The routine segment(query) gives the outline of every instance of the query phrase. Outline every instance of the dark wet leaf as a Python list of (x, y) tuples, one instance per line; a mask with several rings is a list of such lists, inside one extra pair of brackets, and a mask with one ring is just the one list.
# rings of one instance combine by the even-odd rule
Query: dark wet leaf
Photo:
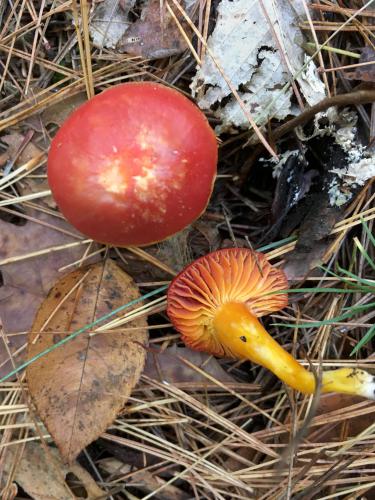
[(334, 226), (342, 216), (342, 210), (338, 207), (331, 207), (327, 194), (323, 192), (312, 195), (309, 199), (310, 206), (300, 227), (299, 234), (295, 249), (287, 255), (284, 270), (289, 281), (300, 280), (304, 278), (310, 270), (322, 263), (322, 259), (328, 246), (332, 241), (330, 234)]

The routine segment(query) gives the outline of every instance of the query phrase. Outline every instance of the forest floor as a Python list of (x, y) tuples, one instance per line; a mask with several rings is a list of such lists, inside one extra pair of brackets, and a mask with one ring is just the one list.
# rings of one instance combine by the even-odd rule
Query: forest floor
[[(167, 316), (165, 290), (171, 279), (193, 260), (219, 248), (244, 247), (262, 252), (273, 265), (284, 270), (289, 281), (289, 306), (262, 319), (270, 334), (308, 369), (315, 372), (342, 367), (362, 368), (374, 374), (375, 208), (373, 191), (375, 119), (375, 10), (372, 2), (206, 0), (98, 0), (93, 2), (70, 0), (0, 0), (0, 437), (0, 490), (3, 499), (51, 499), (88, 498), (184, 500), (191, 499), (282, 499), (375, 498), (375, 402), (357, 396), (334, 394), (303, 395), (282, 384), (272, 373), (255, 364), (192, 351), (185, 346)], [(96, 243), (79, 234), (61, 215), (49, 189), (46, 169), (50, 141), (72, 111), (97, 93), (122, 82), (146, 80), (174, 87), (199, 105), (216, 133), (219, 147), (218, 174), (208, 208), (196, 222), (165, 242), (145, 247), (116, 248)], [(118, 296), (111, 307), (122, 308), (140, 293), (144, 303), (133, 303), (113, 322), (100, 327), (144, 341), (147, 317), (149, 341), (137, 355), (113, 356), (106, 378), (125, 362), (140, 377), (136, 385), (127, 382), (121, 390), (130, 396), (124, 404), (103, 393), (102, 397), (112, 408), (101, 413), (101, 400), (90, 398), (81, 432), (68, 426), (64, 413), (49, 415), (45, 404), (30, 396), (31, 384), (49, 384), (44, 368), (55, 369), (80, 341), (106, 337), (91, 323), (98, 317), (70, 310), (72, 302), (58, 303), (63, 315), (68, 311), (85, 331), (24, 370), (17, 370), (35, 350), (29, 332), (43, 336), (43, 326), (57, 313), (49, 289), (68, 297), (79, 288), (93, 269), (93, 282), (84, 289), (89, 302), (92, 290)], [(85, 367), (79, 359), (61, 372), (53, 396), (60, 404), (70, 375), (83, 377)], [(54, 444), (66, 438), (79, 455), (67, 463)], [(102, 278), (107, 265), (113, 266), (108, 283)], [(110, 425), (106, 420), (115, 406), (117, 415)], [(56, 336), (58, 340), (77, 331), (73, 328)], [(123, 270), (135, 283), (124, 285)]]

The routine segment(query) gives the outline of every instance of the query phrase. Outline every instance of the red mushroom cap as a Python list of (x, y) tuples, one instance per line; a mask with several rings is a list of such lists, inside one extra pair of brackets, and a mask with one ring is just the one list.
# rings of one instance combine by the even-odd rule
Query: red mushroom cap
[(287, 305), (288, 301), (287, 294), (270, 294), (270, 293), (287, 289), (288, 282), (284, 272), (272, 266), (263, 254), (244, 248), (229, 248), (216, 251), (200, 258), (185, 268), (172, 282), (168, 290), (167, 299), (168, 303), (167, 312), (172, 323), (180, 333), (185, 344), (194, 349), (207, 352), (216, 355), (223, 355), (223, 348), (216, 339), (213, 324), (213, 319), (218, 308), (225, 303), (232, 302), (244, 303), (253, 315), (259, 317), (281, 309)]
[(215, 136), (203, 113), (181, 93), (162, 85), (149, 82), (139, 82), (117, 85), (92, 98), (71, 114), (53, 139), (48, 159), (48, 179), (54, 197), (62, 213), (82, 233), (100, 242), (121, 246), (150, 244), (164, 239), (179, 231), (194, 221), (205, 210), (211, 194), (216, 173), (217, 155), (217, 144)]

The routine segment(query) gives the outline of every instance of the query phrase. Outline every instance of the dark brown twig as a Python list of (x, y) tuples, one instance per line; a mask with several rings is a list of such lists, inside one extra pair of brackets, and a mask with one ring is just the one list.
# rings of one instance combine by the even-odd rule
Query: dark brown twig
[[(310, 120), (318, 113), (324, 111), (333, 106), (337, 106), (358, 105), (375, 102), (375, 90), (359, 90), (354, 92), (338, 95), (324, 99), (317, 104), (307, 109), (299, 115), (272, 131), (272, 140), (275, 141), (279, 139), (283, 136), (297, 127), (305, 124)], [(239, 184), (243, 185), (255, 160), (263, 150), (263, 144), (258, 144), (251, 155), (249, 159), (243, 166), (240, 172), (239, 180)]]

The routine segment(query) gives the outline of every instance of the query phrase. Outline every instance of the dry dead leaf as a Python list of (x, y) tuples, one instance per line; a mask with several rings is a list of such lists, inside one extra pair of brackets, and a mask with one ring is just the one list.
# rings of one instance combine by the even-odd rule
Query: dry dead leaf
[[(350, 395), (343, 394), (330, 393), (321, 396), (317, 410), (316, 416), (320, 416), (337, 411), (342, 411), (342, 416), (338, 418), (336, 423), (328, 426), (327, 430), (323, 432), (321, 427), (319, 430), (313, 428), (307, 438), (314, 442), (330, 442), (338, 440), (343, 440), (347, 438), (353, 437), (359, 434), (374, 423), (374, 413), (369, 413), (357, 416), (350, 415), (351, 408), (362, 403), (366, 404), (362, 398)], [(344, 431), (345, 435), (341, 435)]]
[(190, 248), (189, 239), (191, 232), (191, 227), (187, 227), (178, 233), (154, 246), (152, 246), (147, 249), (149, 253), (153, 255), (159, 260), (168, 266), (177, 273), (189, 264), (193, 259)]
[[(158, 0), (149, 0), (142, 11), (141, 17), (128, 28), (123, 36), (116, 45), (119, 52), (125, 52), (132, 55), (141, 56), (145, 58), (161, 58), (179, 54), (188, 47), (176, 23), (164, 5)], [(191, 37), (190, 29), (171, 2), (170, 6), (188, 37)]]
[(145, 251), (148, 255), (143, 256), (127, 250), (123, 252), (124, 258), (124, 267), (133, 277), (136, 282), (142, 282), (170, 280), (171, 276), (177, 273), (189, 263), (193, 260), (190, 254), (188, 239), (190, 232), (190, 228), (186, 228), (166, 240), (148, 247)]
[[(61, 459), (58, 452), (55, 448), (48, 447), (49, 452), (48, 455), (40, 443), (30, 442), (26, 444), (21, 460), (17, 466), (14, 477), (14, 481), (29, 495), (36, 500), (72, 500), (77, 498), (73, 493), (65, 481), (67, 475), (70, 473), (77, 477), (86, 492), (85, 500), (93, 500), (99, 498), (105, 495), (105, 491), (101, 490), (87, 471), (76, 462), (69, 467), (64, 464)], [(5, 480), (13, 464), (16, 451), (14, 445), (7, 449), (6, 460), (4, 466), (5, 476)]]
[(84, 92), (80, 92), (76, 94), (63, 99), (64, 100), (46, 108), (41, 115), (42, 123), (46, 126), (52, 123), (57, 125), (60, 127), (65, 121), (71, 113), (87, 100), (87, 94)]
[(2, 492), (2, 500), (13, 500), (17, 498), (18, 490), (16, 483), (13, 483), (8, 487), (6, 491)]
[(190, 243), (195, 250), (198, 255), (200, 255), (204, 252), (208, 245), (209, 252), (219, 249), (222, 242), (219, 231), (217, 222), (206, 220), (202, 218), (195, 222), (193, 227), (196, 229), (197, 233), (193, 235), (193, 239)]
[[(356, 436), (372, 425), (374, 424), (374, 409), (370, 400), (364, 400), (359, 396), (335, 393), (329, 393), (320, 395), (319, 401), (313, 420), (323, 422), (323, 425), (316, 426), (312, 425), (308, 432), (307, 439), (311, 442), (324, 444), (337, 441), (344, 441)], [(283, 443), (287, 443), (290, 438), (287, 434), (283, 434), (280, 438)], [(291, 412), (286, 415), (285, 424), (290, 425), (291, 421)], [(300, 416), (301, 423), (306, 415), (304, 410)]]
[(0, 153), (0, 168), (2, 168), (6, 164), (9, 159), (9, 156), (7, 152), (2, 152), (4, 153)]
[[(14, 169), (34, 159), (43, 157), (43, 150), (35, 144), (31, 139), (27, 140), (27, 133), (25, 136), (17, 132), (12, 132), (14, 133), (2, 137), (1, 140), (8, 145), (7, 152), (10, 161), (16, 160), (14, 163)], [(17, 182), (17, 188), (20, 195), (25, 195), (42, 191), (48, 190), (49, 188), (46, 171), (46, 166), (45, 164), (31, 173), (36, 174), (40, 177), (33, 177), (28, 175)], [(39, 203), (44, 206), (55, 209), (57, 205), (51, 195), (41, 199)], [(25, 139), (27, 141), (25, 146), (22, 149)], [(20, 150), (22, 152), (18, 154)]]
[[(124, 404), (143, 369), (145, 358), (145, 350), (140, 344), (147, 343), (147, 323), (145, 318), (140, 318), (128, 324), (143, 328), (139, 330), (128, 331), (120, 328), (115, 331), (102, 333), (93, 336), (87, 331), (61, 347), (42, 357), (27, 368), (27, 378), (30, 393), (40, 416), (59, 448), (65, 461), (71, 462), (83, 448), (95, 439), (108, 427)], [(130, 277), (112, 261), (108, 259), (104, 262), (72, 272), (57, 282), (38, 311), (28, 338), (28, 358), (32, 357), (63, 339), (70, 333), (92, 322), (127, 302), (139, 297), (139, 291)]]
[(192, 497), (188, 494), (172, 484), (167, 484), (167, 481), (160, 477), (160, 475), (153, 473), (144, 468), (140, 468), (136, 473), (134, 470), (134, 464), (123, 463), (123, 462), (115, 458), (105, 458), (99, 462), (100, 468), (111, 475), (111, 479), (120, 478), (132, 471), (131, 475), (127, 480), (127, 485), (132, 486), (146, 493), (154, 491), (161, 487), (164, 487), (157, 497), (161, 500), (187, 500)]
[(100, 2), (96, 2), (94, 13), (90, 25), (90, 33), (94, 47), (103, 48), (115, 49), (117, 43), (128, 29), (130, 23), (129, 20), (129, 11), (134, 5), (136, 0), (104, 0)]
[[(325, 88), (318, 75), (314, 64), (311, 60), (301, 72), (305, 62), (305, 55), (300, 45), (303, 39), (299, 24), (304, 14), (303, 3), (286, 0), (254, 2), (246, 0), (221, 0), (218, 6), (216, 25), (207, 42), (209, 48), (226, 77), (237, 91), (247, 109), (253, 116), (259, 126), (265, 125), (271, 116), (281, 120), (291, 114), (298, 114), (299, 110), (293, 103), (293, 90), (291, 86), (284, 88), (294, 77), (309, 106), (315, 104), (325, 97)], [(215, 115), (223, 121), (216, 129), (219, 134), (234, 127), (249, 128), (249, 123), (238, 102), (235, 98), (212, 57), (206, 54), (191, 86), (199, 106), (204, 109), (211, 109), (215, 106)]]
[(366, 65), (354, 68), (354, 71), (345, 71), (344, 74), (345, 78), (355, 80), (360, 80), (364, 82), (375, 83), (375, 51), (371, 46), (365, 47), (361, 51), (361, 55), (359, 60), (359, 64), (366, 63)]
[(12, 160), (17, 155), (17, 159), (14, 165), (18, 166), (26, 163), (32, 159), (38, 156), (42, 153), (42, 150), (31, 141), (31, 135), (25, 146), (21, 150), (20, 154), (18, 154), (26, 137), (22, 134), (17, 132), (10, 133), (12, 134), (5, 135), (1, 137), (1, 141), (7, 145), (7, 153), (8, 157)]
[(180, 348), (174, 345), (162, 352), (150, 353), (147, 358), (144, 373), (151, 378), (165, 381), (176, 384), (183, 383), (191, 384), (195, 383), (200, 384), (207, 384), (211, 381), (202, 374), (186, 365), (178, 358), (181, 357), (185, 359), (219, 381), (226, 383), (238, 383), (235, 379), (222, 368), (217, 359), (205, 353), (194, 351), (185, 347)]
[[(29, 331), (37, 309), (59, 275), (59, 269), (80, 259), (87, 249), (87, 245), (69, 248), (59, 251), (52, 251), (46, 254), (11, 263), (1, 264), (7, 259), (27, 254), (55, 246), (63, 245), (79, 241), (80, 237), (70, 224), (59, 218), (33, 210), (28, 210), (27, 214), (43, 224), (29, 220), (22, 226), (13, 224), (0, 219), (0, 273), (2, 286), (0, 286), (0, 314), (6, 334), (11, 334)], [(4, 364), (8, 358), (8, 353), (1, 341), (0, 346), (0, 372), (2, 376), (9, 372), (11, 366), (10, 362)], [(8, 337), (8, 345), (12, 353), (26, 343), (25, 335), (13, 335)], [(22, 360), (22, 355), (16, 359), (17, 363)], [(59, 230), (64, 230), (70, 232), (71, 236)], [(52, 227), (47, 227), (42, 223), (52, 225)], [(77, 234), (76, 239), (72, 234)]]

